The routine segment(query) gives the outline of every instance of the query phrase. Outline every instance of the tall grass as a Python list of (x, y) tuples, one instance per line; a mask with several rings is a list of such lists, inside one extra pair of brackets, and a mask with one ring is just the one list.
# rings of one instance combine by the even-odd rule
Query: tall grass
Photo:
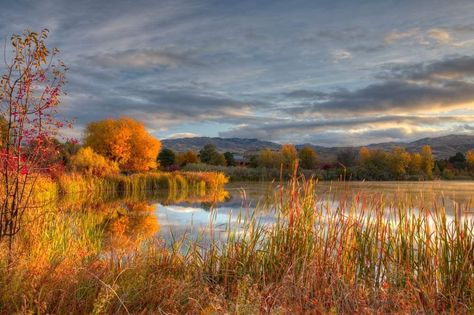
[[(102, 221), (97, 214), (84, 217), (85, 223), (75, 222), (81, 218), (63, 219), (59, 216), (46, 220), (42, 228), (32, 229), (33, 239), (25, 232), (17, 242), (17, 264), (5, 267), (5, 259), (0, 270), (0, 312), (67, 313), (133, 313), (214, 314), (228, 313), (243, 314), (270, 313), (282, 314), (297, 313), (445, 313), (468, 314), (474, 312), (474, 221), (468, 215), (469, 205), (459, 207), (450, 215), (441, 204), (415, 204), (414, 199), (401, 196), (391, 203), (382, 196), (368, 198), (362, 193), (333, 202), (316, 194), (316, 182), (294, 178), (288, 185), (283, 185), (274, 192), (275, 221), (261, 224), (258, 215), (240, 216), (236, 223), (243, 231), (230, 228), (225, 242), (213, 239), (210, 245), (204, 247), (197, 241), (182, 247), (186, 240), (185, 236), (168, 248), (158, 239), (137, 243), (126, 254), (119, 257), (99, 239), (108, 231), (124, 231), (110, 222), (130, 222), (122, 210)], [(39, 259), (41, 251), (48, 253), (47, 258)]]
[(166, 190), (175, 191), (189, 191), (205, 193), (206, 189), (211, 190), (221, 188), (228, 182), (228, 178), (224, 174), (216, 172), (150, 172), (126, 176), (122, 175), (100, 177), (92, 176), (88, 176), (72, 173), (60, 176), (57, 180), (53, 180), (46, 177), (40, 177), (35, 186), (35, 195), (36, 199), (53, 199), (61, 195), (85, 193), (95, 193), (99, 195), (112, 195), (116, 194), (124, 196), (145, 194), (148, 191)]
[[(281, 178), (288, 179), (292, 178), (293, 171), (290, 169), (285, 169), (281, 170), (277, 168), (270, 168), (258, 167), (258, 168), (234, 166), (218, 166), (205, 164), (201, 163), (197, 164), (188, 164), (182, 169), (191, 172), (216, 172), (225, 174), (232, 181), (269, 181)], [(319, 171), (311, 170), (299, 170), (308, 178), (311, 176), (316, 176), (323, 178)], [(338, 175), (333, 178), (338, 180)]]

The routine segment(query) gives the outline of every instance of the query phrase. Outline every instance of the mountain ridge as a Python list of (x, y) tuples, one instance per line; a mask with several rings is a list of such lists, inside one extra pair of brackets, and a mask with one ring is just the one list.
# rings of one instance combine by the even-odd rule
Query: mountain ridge
[[(308, 143), (295, 145), (298, 149), (307, 145), (311, 146), (318, 154), (321, 161), (327, 161), (334, 160), (339, 152), (350, 150), (358, 150), (362, 147), (367, 147), (373, 149), (378, 149), (389, 150), (396, 146), (403, 147), (410, 152), (419, 152), (424, 145), (430, 145), (433, 151), (434, 156), (438, 159), (443, 159), (453, 155), (457, 152), (465, 152), (474, 148), (474, 135), (467, 135), (451, 134), (438, 137), (427, 137), (408, 142), (387, 142), (375, 143), (363, 146), (339, 146), (329, 147)], [(186, 138), (166, 139), (162, 140), (163, 147), (169, 148), (179, 152), (183, 152), (189, 150), (198, 151), (205, 145), (209, 143), (215, 145), (218, 151), (223, 152), (228, 151), (241, 154), (248, 151), (256, 151), (266, 149), (278, 150), (282, 145), (274, 142), (256, 139), (257, 138), (233, 138), (211, 137), (194, 137), (192, 138)]]

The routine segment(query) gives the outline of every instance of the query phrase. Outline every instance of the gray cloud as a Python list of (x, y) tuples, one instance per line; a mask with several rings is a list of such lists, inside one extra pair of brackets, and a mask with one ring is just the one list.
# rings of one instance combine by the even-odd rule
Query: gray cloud
[[(371, 134), (376, 134), (375, 129), (387, 130), (387, 126), (425, 126), (449, 124), (474, 123), (474, 116), (410, 116), (388, 115), (389, 116), (369, 117), (362, 117), (339, 119), (302, 120), (294, 121), (281, 119), (271, 123), (264, 123), (262, 120), (259, 125), (253, 126), (244, 125), (229, 131), (221, 133), (222, 136), (228, 136), (251, 137), (252, 134), (257, 134), (264, 135), (265, 138), (270, 138), (277, 141), (282, 135), (295, 133), (314, 134), (318, 134), (327, 130), (347, 130), (348, 128), (356, 130), (362, 127), (367, 127), (373, 131)], [(388, 129), (400, 129), (398, 128), (388, 127)], [(404, 133), (407, 134), (406, 127)]]
[(324, 95), (326, 99), (314, 102), (309, 106), (306, 102), (301, 106), (288, 109), (291, 114), (305, 115), (317, 113), (330, 116), (339, 113), (376, 114), (385, 113), (389, 114), (398, 113), (413, 113), (427, 110), (431, 111), (435, 110), (443, 112), (453, 109), (472, 109), (472, 103), (474, 99), (474, 84), (470, 81), (464, 79), (474, 74), (474, 57), (464, 56), (434, 62), (429, 64), (393, 65), (386, 67), (385, 72), (376, 76), (383, 82), (371, 84), (365, 87), (351, 91), (347, 90), (340, 90), (330, 93), (305, 91), (304, 95), (296, 91), (287, 93), (288, 96), (301, 96), (306, 97), (312, 95)]
[[(474, 4), (468, 1), (433, 5), (427, 20), (419, 2), (390, 3), (371, 0), (358, 5), (350, 1), (337, 2), (331, 1), (261, 2), (163, 1), (141, 0), (94, 1), (48, 0), (37, 2), (22, 0), (3, 0), (0, 15), (0, 36), (7, 37), (28, 27), (33, 29), (50, 28), (50, 44), (61, 49), (61, 57), (70, 67), (67, 86), (68, 96), (63, 99), (63, 115), (77, 118), (77, 132), (91, 120), (128, 115), (144, 121), (149, 129), (161, 137), (184, 132), (205, 135), (237, 135), (292, 142), (308, 141), (331, 144), (382, 139), (408, 138), (429, 133), (465, 131), (469, 129), (457, 125), (472, 126), (473, 109), (470, 103), (474, 99), (472, 43), (472, 24), (464, 24), (470, 19)], [(395, 39), (389, 46), (384, 43), (384, 36), (395, 30), (417, 29), (422, 33), (422, 39), (433, 43), (425, 47), (412, 43), (416, 36)]]
[(129, 50), (113, 53), (93, 56), (88, 58), (89, 59), (101, 66), (115, 68), (146, 69), (163, 66), (175, 67), (181, 65), (202, 65), (202, 64), (183, 54), (179, 54), (153, 49), (138, 50)]

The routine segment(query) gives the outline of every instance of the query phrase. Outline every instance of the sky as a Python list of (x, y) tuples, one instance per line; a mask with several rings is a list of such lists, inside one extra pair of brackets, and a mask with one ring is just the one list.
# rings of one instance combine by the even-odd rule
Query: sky
[(174, 137), (209, 136), (255, 138), (283, 143), (311, 143), (324, 146), (355, 145), (391, 141), (405, 141), (450, 134), (474, 134), (474, 1), (403, 0), (397, 1), (317, 1), (207, 1), (41, 0), (0, 0), (0, 35), (3, 41), (26, 29), (39, 30), (49, 28), (48, 46), (60, 48), (60, 57), (70, 68), (67, 74), (66, 96), (62, 97), (61, 114), (77, 120), (71, 133), (79, 138), (86, 123), (105, 118), (127, 116), (141, 120), (153, 135), (161, 139)]

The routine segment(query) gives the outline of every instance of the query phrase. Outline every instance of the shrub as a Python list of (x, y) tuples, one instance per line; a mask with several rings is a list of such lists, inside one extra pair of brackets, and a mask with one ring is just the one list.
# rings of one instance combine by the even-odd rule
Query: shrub
[(81, 148), (71, 159), (71, 166), (73, 170), (81, 173), (87, 175), (100, 176), (113, 175), (119, 173), (119, 168), (117, 163), (110, 160), (94, 152), (93, 148), (87, 147), (85, 148)]

